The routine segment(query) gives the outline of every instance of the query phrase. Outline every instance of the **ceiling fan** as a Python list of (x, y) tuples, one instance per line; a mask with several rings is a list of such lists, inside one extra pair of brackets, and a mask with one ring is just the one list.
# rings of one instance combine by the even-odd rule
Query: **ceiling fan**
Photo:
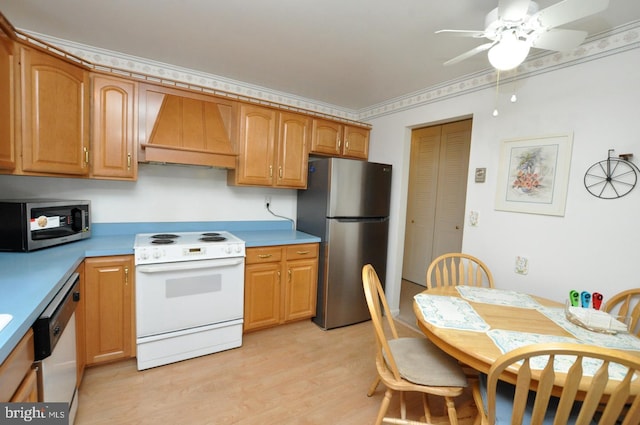
[(526, 58), (531, 47), (555, 51), (566, 51), (579, 46), (587, 36), (587, 31), (563, 29), (557, 27), (599, 12), (607, 8), (610, 0), (564, 0), (538, 11), (537, 2), (530, 0), (499, 0), (498, 6), (486, 15), (484, 31), (442, 29), (435, 32), (465, 37), (485, 38), (489, 41), (445, 62), (444, 65), (451, 65), (487, 50), (490, 63), (498, 70), (510, 70), (521, 64)]

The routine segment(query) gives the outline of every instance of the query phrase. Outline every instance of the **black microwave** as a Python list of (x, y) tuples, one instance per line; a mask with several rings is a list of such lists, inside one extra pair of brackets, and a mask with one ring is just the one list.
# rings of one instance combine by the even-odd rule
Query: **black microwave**
[(90, 201), (35, 199), (30, 200), (0, 200), (0, 251), (26, 252), (88, 238), (91, 236), (91, 224)]

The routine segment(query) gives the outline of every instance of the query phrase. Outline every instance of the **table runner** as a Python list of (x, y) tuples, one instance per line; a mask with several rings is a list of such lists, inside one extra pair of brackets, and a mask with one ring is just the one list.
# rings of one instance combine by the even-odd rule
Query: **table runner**
[[(573, 338), (552, 335), (548, 335), (529, 333), (497, 329), (491, 329), (486, 333), (493, 341), (503, 354), (523, 346), (540, 343), (558, 342), (565, 343), (583, 343), (583, 342)], [(575, 362), (575, 356), (557, 355), (554, 360), (554, 371), (562, 373), (566, 373)], [(583, 360), (583, 374), (586, 376), (593, 376), (603, 362), (600, 360), (587, 358)], [(618, 364), (612, 363), (609, 367), (609, 379), (616, 380), (622, 380), (626, 376), (627, 368)], [(548, 356), (538, 356), (531, 358), (530, 363), (532, 369), (543, 370), (548, 360)]]
[(469, 301), (483, 303), (499, 305), (534, 309), (540, 307), (540, 304), (528, 295), (514, 291), (491, 288), (467, 286), (457, 286), (456, 288), (461, 297)]
[(422, 293), (416, 295), (414, 298), (419, 307), (425, 321), (426, 321), (437, 327), (480, 332), (487, 331), (490, 327), (477, 313), (468, 302), (457, 297), (430, 295)]
[(563, 308), (540, 307), (538, 310), (555, 323), (584, 343), (622, 350), (633, 350), (640, 351), (640, 338), (628, 333), (606, 334), (588, 330), (573, 323), (567, 319)]

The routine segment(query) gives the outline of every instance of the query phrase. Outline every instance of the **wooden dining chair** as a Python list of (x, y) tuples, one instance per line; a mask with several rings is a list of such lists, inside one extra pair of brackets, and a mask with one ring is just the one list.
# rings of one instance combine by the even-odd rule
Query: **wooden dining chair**
[(472, 255), (461, 253), (448, 253), (440, 256), (433, 260), (427, 269), (426, 280), (427, 288), (430, 289), (436, 287), (465, 285), (472, 286), (487, 287), (494, 288), (493, 277), (488, 267), (480, 260)]
[[(451, 424), (459, 424), (454, 398), (462, 394), (468, 383), (467, 378), (456, 360), (446, 354), (425, 338), (399, 338), (381, 283), (373, 267), (368, 263), (362, 270), (362, 277), (365, 296), (372, 320), (376, 341), (376, 367), (380, 379), (387, 389), (381, 404), (375, 424), (387, 423), (400, 424), (422, 424), (426, 422), (411, 421), (406, 419), (406, 409), (404, 393), (409, 391), (422, 393), (424, 413), (427, 423), (433, 423), (427, 395), (430, 394), (444, 397), (448, 417)], [(401, 418), (393, 418), (385, 417), (392, 397), (395, 391), (400, 393)], [(383, 317), (383, 313), (386, 318), (386, 326)]]
[(633, 289), (623, 291), (611, 297), (605, 304), (604, 311), (618, 315), (625, 316), (630, 316), (630, 321), (629, 328), (631, 332), (640, 337), (640, 327), (638, 326), (640, 319), (640, 288), (635, 288)]
[[(481, 379), (481, 391), (484, 401), (481, 408), (482, 424), (550, 424), (559, 425), (614, 424), (631, 425), (640, 423), (640, 384), (637, 373), (640, 369), (640, 356), (613, 349), (576, 343), (543, 343), (525, 346), (509, 352), (499, 357), (490, 369), (485, 382)], [(504, 371), (516, 373), (517, 381), (515, 385), (500, 380)], [(560, 398), (552, 396), (554, 384), (562, 387)], [(568, 365), (565, 371), (554, 370), (554, 363)], [(542, 362), (534, 368), (531, 363)]]

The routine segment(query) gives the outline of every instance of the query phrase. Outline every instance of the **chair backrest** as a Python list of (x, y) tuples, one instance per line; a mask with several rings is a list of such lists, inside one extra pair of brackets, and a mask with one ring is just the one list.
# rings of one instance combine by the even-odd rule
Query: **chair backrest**
[(627, 316), (631, 318), (629, 327), (630, 331), (640, 337), (640, 328), (639, 324), (640, 318), (640, 288), (635, 288), (618, 293), (610, 298), (605, 304), (604, 311), (618, 315)]
[[(398, 335), (383, 289), (378, 276), (375, 270), (371, 264), (366, 264), (362, 270), (362, 274), (363, 286), (366, 300), (370, 313), (376, 338), (377, 348), (378, 364), (386, 363), (389, 370), (393, 373), (395, 380), (400, 380), (401, 376), (387, 340), (387, 331), (390, 335), (388, 338), (397, 339)], [(386, 332), (383, 316), (386, 318)]]
[(440, 256), (433, 260), (428, 268), (426, 278), (426, 284), (429, 289), (436, 287), (465, 285), (470, 286), (475, 286), (494, 287), (493, 277), (488, 267), (482, 261), (475, 257), (467, 254), (459, 253), (448, 253)]
[[(640, 376), (635, 375), (640, 368), (640, 356), (630, 354), (622, 351), (590, 345), (567, 343), (544, 343), (525, 346), (507, 353), (498, 358), (490, 369), (487, 379), (487, 403), (489, 424), (495, 423), (496, 405), (496, 391), (498, 380), (506, 368), (517, 367), (517, 381), (513, 398), (512, 424), (521, 424), (524, 412), (527, 407), (527, 396), (535, 397), (531, 414), (531, 424), (540, 424), (548, 411), (555, 411), (554, 415), (547, 414), (547, 418), (554, 417), (554, 424), (574, 423), (578, 425), (590, 424), (594, 418), (599, 418), (599, 424), (614, 424), (623, 417), (622, 425), (640, 424)], [(554, 384), (562, 386), (562, 392), (558, 402), (549, 404)], [(554, 370), (554, 365), (566, 364), (566, 370)], [(601, 405), (605, 406), (602, 413), (595, 414)], [(583, 401), (581, 405), (573, 403), (578, 399)], [(536, 391), (529, 394), (529, 390), (535, 387)]]

